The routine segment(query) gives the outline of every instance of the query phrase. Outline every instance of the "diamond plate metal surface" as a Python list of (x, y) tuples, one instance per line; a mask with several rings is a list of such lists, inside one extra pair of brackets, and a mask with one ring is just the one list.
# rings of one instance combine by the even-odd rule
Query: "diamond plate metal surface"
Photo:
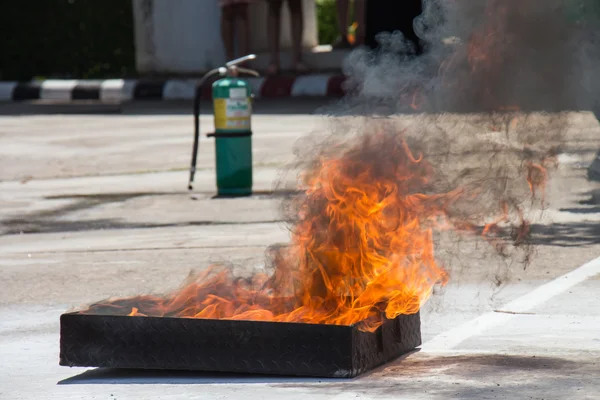
[(394, 320), (388, 320), (374, 333), (360, 331), (356, 326), (345, 326), (314, 324), (176, 318), (166, 318), (90, 315), (69, 313), (61, 315), (60, 365), (70, 366), (147, 369), (191, 370), (324, 377), (352, 378), (410, 351), (421, 344), (419, 314), (400, 316)]

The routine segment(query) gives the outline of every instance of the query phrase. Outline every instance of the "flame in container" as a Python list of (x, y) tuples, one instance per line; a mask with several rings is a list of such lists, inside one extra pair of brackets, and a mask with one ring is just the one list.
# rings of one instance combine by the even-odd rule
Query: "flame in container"
[(337, 156), (321, 159), (319, 164), (304, 172), (304, 191), (293, 200), (298, 210), (298, 218), (292, 229), (291, 244), (271, 249), (274, 270), (272, 275), (257, 274), (248, 279), (235, 278), (229, 271), (210, 267), (194, 282), (166, 297), (141, 296), (96, 304), (84, 312), (92, 313), (104, 310), (131, 316), (172, 316), (194, 318), (237, 319), (350, 325), (360, 322), (370, 331), (381, 324), (383, 314), (388, 318), (417, 312), (430, 295), (434, 285), (446, 283), (447, 273), (435, 261), (433, 247), (433, 230), (445, 217), (445, 206), (459, 195), (459, 191), (428, 196), (424, 191), (433, 172), (432, 168), (422, 156), (413, 154), (403, 137), (388, 138), (382, 147), (383, 134), (365, 138)]
[[(381, 131), (323, 153), (302, 174), (303, 191), (290, 202), (297, 218), (292, 224), (291, 241), (288, 245), (270, 248), (272, 274), (259, 273), (245, 279), (234, 276), (231, 271), (214, 266), (206, 270), (193, 282), (166, 297), (142, 296), (93, 304), (85, 313), (113, 313), (132, 316), (155, 316), (349, 325), (360, 323), (363, 330), (374, 330), (387, 318), (416, 313), (430, 296), (435, 285), (447, 283), (448, 274), (434, 257), (434, 231), (447, 229), (487, 235), (499, 231), (490, 228), (505, 219), (506, 215), (478, 230), (471, 222), (452, 217), (448, 211), (454, 203), (467, 194), (460, 188), (445, 192), (435, 192), (430, 184), (436, 170), (419, 154), (414, 154), (403, 135)], [(501, 211), (508, 213), (506, 205)]]

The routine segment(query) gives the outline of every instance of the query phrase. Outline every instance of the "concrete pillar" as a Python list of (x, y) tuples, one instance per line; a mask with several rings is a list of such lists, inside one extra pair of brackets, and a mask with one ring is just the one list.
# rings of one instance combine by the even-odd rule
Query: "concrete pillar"
[(197, 73), (203, 72), (222, 64), (225, 59), (224, 51), (219, 32), (220, 9), (216, 1), (196, 0), (133, 0), (135, 32), (136, 62), (138, 72), (146, 74), (151, 73), (172, 73), (176, 74)]
[[(199, 74), (221, 65), (226, 60), (220, 34), (220, 9), (217, 0), (133, 0), (133, 8), (135, 31), (136, 63), (138, 72), (142, 74)], [(251, 37), (251, 50), (256, 53), (265, 53), (267, 49), (267, 33), (266, 29), (267, 5), (261, 0), (250, 7)], [(303, 0), (304, 20), (303, 47), (311, 48), (317, 45), (316, 7), (314, 0)], [(286, 52), (291, 46), (289, 15), (286, 3), (282, 15), (281, 38), (281, 49)]]

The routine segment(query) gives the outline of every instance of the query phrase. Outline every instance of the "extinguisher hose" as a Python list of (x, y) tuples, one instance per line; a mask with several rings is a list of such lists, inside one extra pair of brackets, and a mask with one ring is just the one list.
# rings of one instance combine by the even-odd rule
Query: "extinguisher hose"
[(196, 86), (194, 96), (193, 108), (194, 116), (194, 142), (192, 152), (192, 157), (190, 169), (190, 173), (188, 186), (188, 190), (193, 190), (193, 183), (196, 170), (197, 158), (200, 136), (200, 103), (203, 91), (204, 84), (207, 79), (214, 74), (222, 72), (220, 68), (208, 72), (200, 81)]
[(192, 184), (194, 180), (195, 173), (197, 160), (197, 155), (199, 146), (200, 130), (200, 120), (199, 116), (200, 112), (200, 99), (202, 92), (202, 85), (198, 85), (195, 92), (194, 97), (193, 109), (194, 115), (194, 140), (192, 152), (192, 157), (190, 169), (190, 173), (188, 186), (188, 190), (192, 190), (193, 188)]

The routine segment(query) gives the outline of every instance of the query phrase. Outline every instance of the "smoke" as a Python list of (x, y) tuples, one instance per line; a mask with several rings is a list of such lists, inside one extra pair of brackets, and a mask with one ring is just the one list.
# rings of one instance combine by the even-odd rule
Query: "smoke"
[(499, 111), (506, 107), (529, 111), (557, 111), (593, 108), (597, 85), (592, 78), (600, 57), (598, 46), (597, 21), (591, 6), (581, 6), (578, 1), (555, 0), (519, 0), (456, 1), (424, 0), (424, 13), (414, 20), (414, 30), (422, 40), (426, 52), (416, 58), (410, 51), (411, 44), (400, 32), (380, 34), (380, 48), (376, 51), (360, 50), (353, 53), (345, 63), (345, 72), (350, 78), (348, 85), (351, 95), (346, 104), (386, 104), (391, 112), (407, 111), (406, 99), (417, 96), (419, 112), (456, 111), (460, 112)]
[[(598, 83), (591, 79), (600, 62), (597, 23), (589, 7), (561, 0), (530, 0), (446, 1), (424, 0), (424, 13), (415, 19), (414, 26), (425, 50), (422, 54), (415, 55), (413, 44), (399, 32), (380, 34), (378, 50), (359, 49), (350, 54), (344, 65), (348, 95), (339, 103), (327, 110), (333, 117), (330, 134), (318, 132), (297, 143), (294, 171), (312, 170), (323, 161), (343, 157), (344, 151), (365, 151), (362, 155), (375, 169), (383, 167), (388, 148), (390, 135), (406, 138), (411, 148), (433, 166), (435, 171), (427, 185), (417, 189), (433, 196), (459, 189), (463, 195), (447, 207), (447, 216), (456, 223), (451, 230), (442, 232), (436, 254), (448, 253), (460, 267), (460, 246), (473, 247), (471, 238), (465, 245), (464, 232), (483, 240), (486, 245), (468, 253), (468, 257), (485, 259), (492, 254), (504, 258), (507, 266), (528, 266), (535, 251), (529, 243), (531, 220), (540, 216), (547, 205), (545, 187), (555, 167), (569, 123), (569, 110), (594, 110)], [(283, 209), (292, 230), (298, 222), (296, 213), (306, 199), (302, 195), (283, 203)], [(506, 268), (490, 276), (497, 287), (506, 282), (510, 275)], [(364, 145), (365, 138), (375, 132), (385, 132), (384, 139)]]

